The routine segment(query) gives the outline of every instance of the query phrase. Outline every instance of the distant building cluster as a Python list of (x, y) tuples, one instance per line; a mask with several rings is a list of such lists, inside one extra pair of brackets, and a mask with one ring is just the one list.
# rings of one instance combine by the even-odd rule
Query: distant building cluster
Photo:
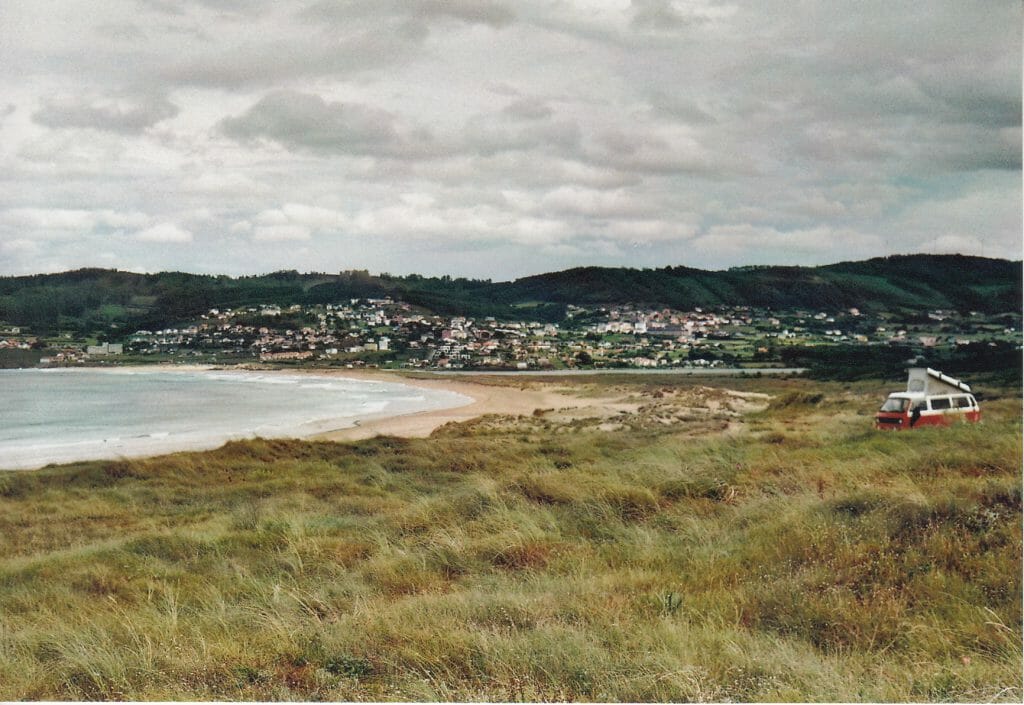
[[(925, 347), (964, 344), (978, 337), (980, 323), (949, 326), (956, 313), (932, 311), (926, 319), (929, 334), (912, 337), (907, 327), (893, 326), (884, 319), (862, 315), (859, 310), (782, 312), (739, 307), (684, 311), (630, 306), (600, 307), (568, 306), (566, 319), (559, 324), (532, 320), (500, 321), (489, 317), (443, 316), (421, 311), (405, 302), (384, 298), (314, 306), (255, 306), (236, 309), (213, 309), (189, 326), (155, 331), (137, 331), (128, 338), (127, 350), (135, 354), (231, 356), (268, 362), (328, 361), (354, 365), (386, 365), (428, 369), (496, 369), (713, 367), (741, 362), (774, 360), (779, 347), (848, 344), (880, 345), (911, 342)], [(934, 330), (937, 322), (945, 323), (950, 335)]]
[(532, 369), (716, 367), (730, 365), (780, 363), (789, 347), (901, 345), (916, 349), (950, 349), (974, 343), (1020, 343), (1020, 315), (987, 316), (937, 310), (925, 314), (863, 313), (856, 308), (833, 311), (785, 311), (747, 307), (683, 310), (636, 306), (568, 306), (561, 322), (436, 315), (403, 301), (381, 298), (352, 300), (326, 305), (261, 305), (236, 308), (216, 308), (181, 325), (158, 330), (138, 330), (117, 342), (73, 341), (69, 332), (46, 340), (27, 334), (21, 327), (0, 325), (0, 365), (8, 358), (19, 364), (37, 352), (39, 365), (50, 366), (111, 363), (124, 357), (219, 362), (310, 363), (349, 366), (382, 366), (440, 370), (461, 369), (528, 370)]
[(88, 356), (96, 356), (119, 355), (123, 354), (123, 344), (117, 343), (104, 343), (97, 345), (93, 345), (87, 346), (85, 351)]

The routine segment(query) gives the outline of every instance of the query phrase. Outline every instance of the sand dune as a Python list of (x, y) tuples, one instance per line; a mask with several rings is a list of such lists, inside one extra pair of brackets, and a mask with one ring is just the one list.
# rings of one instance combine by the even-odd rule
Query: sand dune
[(405, 437), (425, 437), (445, 423), (466, 421), (488, 414), (515, 415), (532, 415), (536, 409), (552, 409), (581, 408), (595, 405), (598, 400), (581, 398), (543, 388), (526, 389), (477, 383), (460, 379), (434, 379), (412, 378), (387, 372), (357, 370), (331, 371), (317, 370), (317, 374), (323, 374), (404, 384), (421, 388), (454, 392), (473, 399), (472, 403), (466, 406), (362, 421), (356, 426), (318, 434), (315, 438), (336, 441), (357, 440), (382, 435), (393, 435)]

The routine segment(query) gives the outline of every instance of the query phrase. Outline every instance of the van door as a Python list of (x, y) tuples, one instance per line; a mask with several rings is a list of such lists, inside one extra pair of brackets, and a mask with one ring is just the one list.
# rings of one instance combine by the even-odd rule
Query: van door
[(980, 419), (980, 413), (976, 399), (971, 395), (966, 394), (953, 397), (953, 406), (958, 417), (966, 421), (975, 422)]
[(946, 413), (951, 406), (949, 397), (927, 397), (921, 404), (920, 420), (914, 426), (925, 426), (944, 425), (949, 422)]

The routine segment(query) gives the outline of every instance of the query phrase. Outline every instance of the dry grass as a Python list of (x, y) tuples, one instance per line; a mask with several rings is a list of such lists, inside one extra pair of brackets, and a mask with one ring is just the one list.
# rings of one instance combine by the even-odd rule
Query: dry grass
[[(133, 461), (86, 463), (0, 477), (0, 699), (665, 700), (1007, 700), (1021, 700), (1021, 417), (1015, 394), (987, 405), (984, 425), (900, 434), (873, 432), (868, 426), (879, 388), (748, 379), (743, 391), (767, 391), (777, 398), (768, 410), (741, 418), (739, 432), (694, 434), (686, 419), (608, 433), (541, 418), (451, 426), (424, 440), (381, 438), (348, 445), (283, 441), (232, 443), (212, 452)], [(662, 379), (633, 389), (646, 404), (676, 403), (680, 392)]]

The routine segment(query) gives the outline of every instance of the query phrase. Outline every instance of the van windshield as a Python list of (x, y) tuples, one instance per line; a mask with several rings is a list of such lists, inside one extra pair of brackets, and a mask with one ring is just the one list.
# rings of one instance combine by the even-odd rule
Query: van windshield
[(904, 412), (909, 405), (909, 399), (903, 398), (888, 398), (882, 406), (880, 411), (885, 412)]

